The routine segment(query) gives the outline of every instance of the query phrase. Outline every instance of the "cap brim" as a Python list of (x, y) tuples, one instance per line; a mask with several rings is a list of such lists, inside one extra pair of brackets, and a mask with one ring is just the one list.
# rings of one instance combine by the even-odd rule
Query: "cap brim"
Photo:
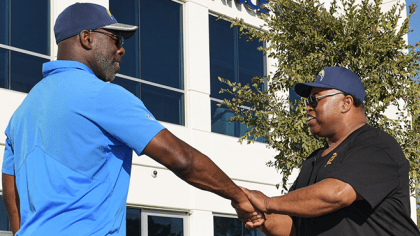
[(310, 94), (313, 87), (327, 88), (331, 88), (333, 87), (324, 84), (318, 83), (297, 83), (296, 85), (295, 83), (294, 89), (297, 95), (307, 98)]
[(128, 39), (132, 37), (138, 28), (137, 26), (125, 24), (119, 23), (116, 23), (102, 27), (104, 29), (118, 31), (122, 35), (124, 39)]

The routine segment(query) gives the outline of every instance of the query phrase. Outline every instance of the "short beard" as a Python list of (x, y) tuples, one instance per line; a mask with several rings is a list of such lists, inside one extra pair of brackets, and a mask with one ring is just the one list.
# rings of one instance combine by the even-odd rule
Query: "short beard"
[(116, 75), (114, 68), (113, 58), (109, 58), (107, 59), (102, 56), (104, 55), (99, 52), (95, 52), (94, 55), (96, 61), (98, 66), (102, 73), (100, 73), (97, 77), (105, 82), (110, 82), (114, 80)]

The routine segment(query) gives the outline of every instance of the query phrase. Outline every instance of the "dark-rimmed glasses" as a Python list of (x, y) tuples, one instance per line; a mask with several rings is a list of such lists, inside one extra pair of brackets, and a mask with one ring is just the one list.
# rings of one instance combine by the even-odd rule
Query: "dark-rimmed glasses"
[[(118, 49), (121, 48), (124, 43), (124, 39), (122, 35), (116, 35), (111, 33), (107, 33), (102, 31), (93, 30), (89, 30), (89, 32), (95, 32), (100, 33), (106, 35), (110, 37), (114, 40), (116, 40), (116, 44)], [(114, 38), (112, 37), (116, 37), (116, 39)]]
[(316, 97), (314, 96), (316, 95), (312, 94), (305, 100), (304, 101), (306, 106), (311, 106), (312, 108), (316, 108), (317, 105), (320, 98), (331, 96), (333, 96), (338, 94), (342, 94), (345, 92), (336, 92), (338, 93), (334, 93), (320, 96)]

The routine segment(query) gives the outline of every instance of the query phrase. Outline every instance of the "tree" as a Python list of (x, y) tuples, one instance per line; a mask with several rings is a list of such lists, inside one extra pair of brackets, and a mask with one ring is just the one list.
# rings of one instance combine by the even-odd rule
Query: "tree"
[[(368, 1), (364, 0), (359, 4), (352, 0), (333, 1), (328, 10), (317, 0), (272, 0), (264, 7), (270, 12), (259, 16), (265, 23), (258, 29), (248, 26), (243, 20), (224, 17), (231, 21), (233, 26), (239, 27), (250, 40), (263, 40), (267, 42), (267, 48), (258, 48), (277, 62), (277, 71), (265, 77), (254, 77), (252, 85), (231, 83), (227, 78), (219, 80), (229, 85), (229, 89), (224, 89), (220, 91), (234, 94), (235, 98), (222, 102), (235, 114), (230, 121), (241, 122), (252, 128), (240, 139), (241, 144), (245, 139), (249, 143), (254, 142), (259, 136), (264, 137), (268, 146), (278, 151), (277, 156), (267, 164), (276, 168), (283, 174), (283, 189), (286, 189), (286, 182), (294, 168), (300, 168), (303, 161), (312, 151), (325, 145), (325, 139), (313, 136), (306, 125), (306, 116), (305, 107), (302, 101), (292, 101), (288, 95), (289, 90), (298, 82), (314, 81), (320, 71), (326, 66), (344, 66), (356, 73), (362, 80), (367, 92), (364, 105), (369, 125), (380, 128), (396, 138), (410, 163), (410, 179), (413, 193), (419, 193), (420, 166), (419, 160), (420, 120), (419, 116), (420, 110), (419, 101), (420, 87), (418, 75), (420, 54), (414, 50), (420, 43), (414, 46), (408, 45), (404, 38), (410, 30), (409, 21), (417, 6), (411, 4), (407, 19), (402, 19), (401, 14), (405, 9), (405, 4), (396, 3), (388, 12), (381, 12), (381, 0)], [(385, 110), (393, 105), (397, 107), (397, 119), (385, 114)], [(261, 91), (258, 85), (264, 82), (265, 78), (268, 84), (266, 91)], [(242, 109), (241, 105), (247, 105), (251, 109)]]

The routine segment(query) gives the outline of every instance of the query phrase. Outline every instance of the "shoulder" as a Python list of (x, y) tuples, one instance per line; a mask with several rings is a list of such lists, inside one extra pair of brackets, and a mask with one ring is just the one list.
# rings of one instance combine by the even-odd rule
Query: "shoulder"
[(127, 103), (133, 102), (138, 103), (138, 102), (142, 103), (140, 99), (134, 95), (124, 88), (119, 85), (111, 83), (105, 83), (99, 94), (101, 97), (105, 97), (106, 100), (110, 100), (119, 101), (123, 103)]
[(357, 152), (359, 150), (363, 151), (363, 153), (370, 153), (369, 156), (371, 158), (378, 155), (382, 157), (387, 156), (394, 162), (401, 164), (407, 162), (407, 160), (402, 150), (400, 145), (395, 138), (386, 132), (378, 128), (367, 125), (365, 125), (361, 131), (355, 136), (352, 144), (350, 148), (349, 153)]
[(396, 141), (394, 137), (382, 130), (378, 128), (365, 124), (364, 126), (353, 132), (355, 133), (354, 138), (353, 145), (351, 146), (376, 146), (380, 147), (386, 145), (399, 146), (398, 142)]

